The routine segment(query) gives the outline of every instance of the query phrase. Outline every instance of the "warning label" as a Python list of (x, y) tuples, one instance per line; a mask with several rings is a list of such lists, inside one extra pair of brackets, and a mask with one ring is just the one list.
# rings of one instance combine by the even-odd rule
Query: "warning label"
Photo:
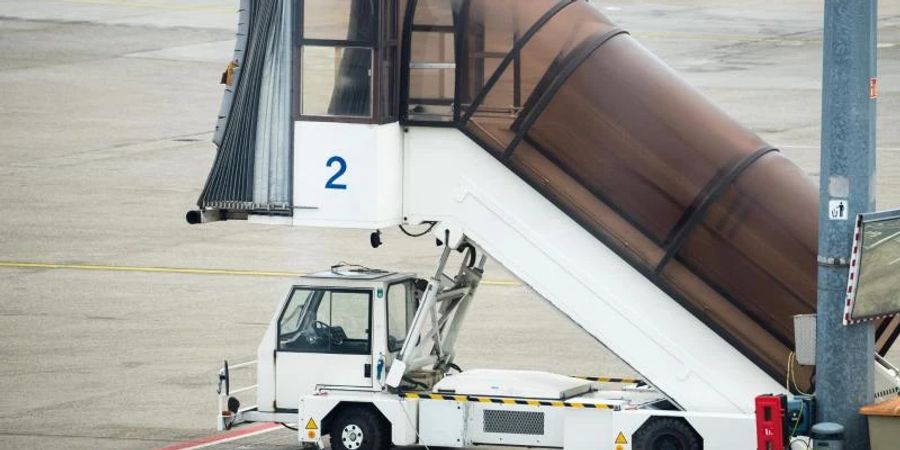
[(619, 432), (616, 438), (614, 443), (617, 444), (627, 444), (628, 442), (623, 433), (624, 432)]
[(305, 427), (306, 430), (316, 430), (319, 428), (314, 420), (315, 419), (310, 418), (307, 423)]

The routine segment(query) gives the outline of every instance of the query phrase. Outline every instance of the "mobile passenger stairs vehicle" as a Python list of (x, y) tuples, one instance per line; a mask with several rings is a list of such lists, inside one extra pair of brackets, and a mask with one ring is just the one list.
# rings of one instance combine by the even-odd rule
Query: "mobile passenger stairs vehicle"
[[(299, 442), (321, 448), (377, 450), (396, 445), (452, 446), (495, 445), (576, 449), (683, 449), (724, 448), (736, 441), (753, 442), (755, 429), (752, 414), (711, 414), (682, 411), (659, 390), (641, 380), (608, 378), (586, 379), (535, 371), (477, 369), (462, 371), (454, 362), (456, 339), (483, 275), (485, 257), (475, 243), (463, 238), (455, 246), (446, 242), (435, 276), (427, 280), (415, 275), (354, 266), (334, 266), (328, 271), (301, 277), (278, 307), (259, 346), (257, 368), (257, 406), (241, 409), (235, 394), (249, 389), (230, 391), (230, 370), (227, 364), (220, 372), (219, 429), (250, 421), (265, 421), (299, 425)], [(455, 275), (445, 273), (453, 249), (464, 253)]]
[[(369, 230), (430, 224), (445, 247), (433, 278), (345, 267), (301, 278), (278, 308), (258, 349), (257, 362), (224, 367), (220, 376), (220, 428), (258, 420), (298, 426), (301, 443), (343, 449), (381, 449), (391, 444), (457, 447), (485, 444), (576, 449), (752, 449), (758, 441), (754, 421), (759, 396), (771, 392), (784, 402), (792, 392), (812, 391), (813, 357), (802, 364), (795, 316), (817, 314), (817, 188), (802, 169), (700, 94), (589, 2), (572, 0), (271, 0), (241, 0), (234, 57), (221, 80), (226, 84), (215, 133), (216, 157), (189, 224), (241, 219), (253, 224)], [(483, 256), (488, 255), (635, 370), (644, 381), (612, 383), (530, 371), (458, 370), (454, 363), (456, 338), (482, 276)], [(875, 352), (884, 357), (900, 334), (900, 317), (876, 317)], [(898, 372), (878, 358), (875, 392), (894, 394)], [(257, 387), (232, 389), (240, 369), (256, 369)], [(796, 415), (790, 415), (781, 444), (803, 435)], [(447, 258), (460, 249), (465, 259), (455, 274)], [(258, 406), (241, 408), (237, 395)]]

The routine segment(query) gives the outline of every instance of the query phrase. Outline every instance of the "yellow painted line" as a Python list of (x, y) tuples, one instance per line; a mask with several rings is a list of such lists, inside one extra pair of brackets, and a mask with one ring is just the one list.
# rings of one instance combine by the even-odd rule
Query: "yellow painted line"
[(297, 273), (265, 271), (218, 269), (185, 268), (167, 267), (137, 266), (102, 265), (86, 264), (46, 263), (14, 262), (0, 262), (0, 267), (7, 268), (26, 268), (79, 270), (125, 272), (162, 273), (177, 274), (214, 275), (226, 275), (272, 277), (297, 277), (302, 275)]
[[(85, 264), (55, 263), (22, 262), (12, 261), (0, 261), (0, 268), (27, 269), (83, 270), (90, 271), (125, 272), (206, 275), (266, 277), (295, 278), (305, 274), (299, 273), (276, 271), (222, 269), (145, 266), (109, 265)], [(483, 280), (481, 284), (485, 285), (519, 287), (521, 283), (509, 280)]]

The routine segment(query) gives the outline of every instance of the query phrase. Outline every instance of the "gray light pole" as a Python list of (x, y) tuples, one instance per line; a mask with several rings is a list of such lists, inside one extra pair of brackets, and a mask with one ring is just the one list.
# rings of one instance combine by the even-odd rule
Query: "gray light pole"
[(857, 412), (859, 407), (873, 401), (873, 371), (874, 333), (872, 324), (843, 326), (842, 319), (855, 214), (874, 210), (875, 130), (875, 91), (870, 83), (876, 77), (876, 34), (877, 0), (825, 0), (820, 191), (818, 294), (817, 308), (816, 389), (818, 408), (817, 421), (838, 422), (846, 427), (846, 450), (865, 450), (869, 448), (866, 422)]

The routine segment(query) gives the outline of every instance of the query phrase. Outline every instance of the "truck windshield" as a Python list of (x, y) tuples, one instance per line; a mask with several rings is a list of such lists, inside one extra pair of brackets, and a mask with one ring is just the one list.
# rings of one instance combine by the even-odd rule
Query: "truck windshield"
[(371, 293), (367, 291), (358, 291), (297, 288), (292, 292), (279, 321), (279, 351), (355, 354), (370, 354)]

